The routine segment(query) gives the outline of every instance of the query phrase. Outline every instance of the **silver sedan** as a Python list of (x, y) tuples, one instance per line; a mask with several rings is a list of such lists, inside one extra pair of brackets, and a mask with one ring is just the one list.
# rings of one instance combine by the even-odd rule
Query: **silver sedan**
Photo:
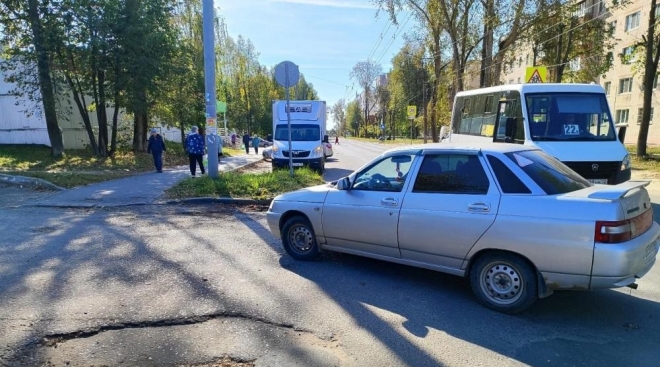
[(538, 149), (512, 144), (493, 144), (471, 147), (438, 144), (394, 149), (386, 152), (349, 176), (333, 183), (283, 194), (274, 199), (267, 214), (269, 228), (280, 238), (287, 253), (297, 260), (314, 260), (322, 250), (336, 251), (439, 271), (469, 278), (473, 292), (480, 303), (499, 312), (514, 313), (527, 309), (539, 298), (547, 297), (555, 290), (583, 290), (629, 286), (637, 288), (636, 280), (648, 272), (654, 264), (659, 247), (660, 225), (654, 222), (650, 199), (645, 187), (649, 181), (630, 181), (615, 186), (593, 185), (556, 159)]

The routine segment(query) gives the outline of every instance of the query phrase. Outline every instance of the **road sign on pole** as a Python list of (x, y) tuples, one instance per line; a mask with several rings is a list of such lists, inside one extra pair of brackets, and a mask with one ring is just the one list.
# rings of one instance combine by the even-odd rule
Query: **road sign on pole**
[(547, 67), (538, 66), (536, 67), (526, 67), (526, 74), (525, 79), (526, 83), (545, 83), (547, 80)]
[(407, 116), (409, 119), (413, 119), (416, 117), (417, 111), (417, 107), (415, 106), (407, 106)]
[(289, 88), (299, 82), (299, 69), (297, 65), (289, 61), (284, 61), (275, 66), (275, 78), (279, 85), (285, 88), (286, 96), (286, 106), (287, 118), (288, 134), (289, 162), (290, 176), (293, 177), (294, 173), (293, 169), (292, 154), (291, 155), (292, 147), (292, 139), (291, 134), (292, 134), (289, 103), (290, 103)]

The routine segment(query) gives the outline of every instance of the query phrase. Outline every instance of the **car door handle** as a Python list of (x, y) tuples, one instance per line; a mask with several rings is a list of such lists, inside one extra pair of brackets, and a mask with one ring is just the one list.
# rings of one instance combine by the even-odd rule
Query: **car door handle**
[(381, 200), (381, 204), (385, 206), (396, 206), (398, 205), (398, 201), (394, 198), (384, 198)]
[(486, 212), (490, 211), (490, 205), (486, 203), (480, 202), (475, 202), (477, 203), (472, 203), (468, 205), (468, 210), (474, 212)]

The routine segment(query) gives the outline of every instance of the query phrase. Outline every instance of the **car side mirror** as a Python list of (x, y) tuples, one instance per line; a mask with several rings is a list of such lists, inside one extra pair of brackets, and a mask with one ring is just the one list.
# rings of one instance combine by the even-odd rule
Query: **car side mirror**
[(337, 182), (336, 188), (339, 190), (350, 190), (351, 183), (349, 178), (347, 177), (346, 177), (339, 179)]
[(614, 126), (618, 128), (618, 134), (617, 132), (618, 139), (621, 143), (625, 143), (625, 138), (628, 125), (626, 124), (617, 124)]

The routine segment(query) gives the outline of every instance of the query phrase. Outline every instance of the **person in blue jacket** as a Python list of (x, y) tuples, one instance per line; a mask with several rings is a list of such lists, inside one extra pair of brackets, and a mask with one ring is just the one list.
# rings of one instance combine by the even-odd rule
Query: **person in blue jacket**
[(255, 151), (255, 154), (258, 154), (258, 149), (260, 141), (261, 140), (256, 133), (255, 133), (252, 138), (252, 145)]
[(203, 157), (205, 150), (205, 142), (203, 137), (198, 132), (198, 126), (192, 126), (190, 134), (186, 138), (185, 142), (186, 152), (189, 154), (190, 170), (192, 177), (196, 177), (196, 168), (197, 164), (199, 164), (202, 176), (205, 172), (205, 168), (203, 162)]
[(151, 136), (149, 137), (147, 151), (152, 154), (155, 167), (158, 174), (163, 172), (162, 168), (163, 164), (162, 157), (163, 153), (167, 150), (163, 139), (156, 128), (151, 128)]

